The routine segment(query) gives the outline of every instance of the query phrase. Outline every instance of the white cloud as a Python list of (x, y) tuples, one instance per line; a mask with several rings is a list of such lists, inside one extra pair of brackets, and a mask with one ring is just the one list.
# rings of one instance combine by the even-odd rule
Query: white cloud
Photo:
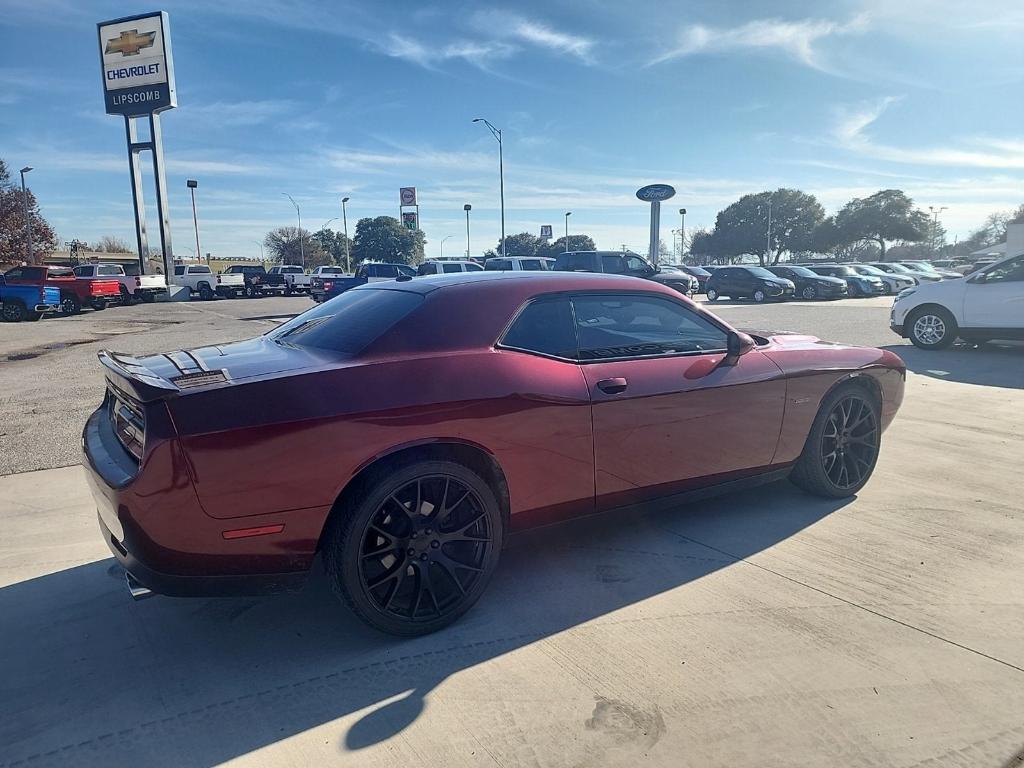
[(515, 47), (507, 43), (496, 41), (473, 42), (469, 41), (457, 41), (442, 45), (426, 44), (407, 36), (392, 32), (385, 43), (373, 42), (373, 46), (382, 53), (390, 57), (404, 59), (428, 69), (434, 69), (439, 63), (455, 59), (461, 59), (485, 69), (492, 60), (508, 58), (516, 51)]
[(585, 62), (589, 62), (591, 58), (591, 50), (594, 45), (594, 41), (587, 38), (556, 30), (542, 24), (522, 19), (518, 19), (512, 26), (510, 30), (511, 34), (523, 41), (559, 52), (574, 56)]
[(917, 147), (899, 147), (877, 142), (868, 135), (867, 131), (898, 98), (886, 97), (875, 102), (843, 107), (836, 110), (836, 119), (833, 130), (833, 137), (840, 147), (858, 154), (889, 162), (918, 165), (1010, 169), (1024, 169), (1024, 140), (986, 137), (974, 137), (961, 141), (959, 146)]
[(683, 28), (680, 33), (678, 45), (656, 57), (652, 64), (702, 53), (722, 53), (759, 50), (780, 52), (814, 69), (829, 71), (816, 46), (818, 42), (826, 38), (858, 33), (864, 31), (868, 25), (868, 16), (860, 15), (847, 22), (810, 19), (791, 21), (776, 19), (754, 20), (737, 27), (727, 28), (716, 28), (698, 24)]

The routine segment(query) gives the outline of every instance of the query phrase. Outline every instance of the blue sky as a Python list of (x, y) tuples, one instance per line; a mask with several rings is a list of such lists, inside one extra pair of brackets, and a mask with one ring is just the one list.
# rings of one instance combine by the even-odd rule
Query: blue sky
[[(430, 257), (447, 234), (446, 255), (465, 249), (464, 202), (473, 204), (473, 252), (495, 246), (499, 231), (496, 141), (473, 117), (484, 116), (505, 131), (507, 232), (564, 229), (563, 213), (571, 209), (570, 231), (590, 233), (602, 247), (645, 249), (648, 210), (632, 193), (646, 182), (671, 182), (679, 192), (666, 211), (687, 207), (686, 228), (712, 224), (717, 211), (744, 193), (788, 185), (815, 193), (830, 212), (853, 197), (890, 187), (903, 188), (922, 206), (948, 206), (941, 216), (951, 238), (965, 235), (989, 213), (1024, 203), (1024, 5), (1020, 1), (878, 0), (822, 2), (600, 2), (584, 0), (511, 3), (223, 1), (168, 2), (180, 106), (163, 117), (175, 250), (185, 256), (193, 244), (186, 178), (196, 177), (203, 249), (224, 257), (258, 255), (257, 241), (271, 228), (295, 223), (286, 191), (301, 204), (304, 226), (314, 230), (340, 213), (340, 197), (349, 195), (349, 229), (359, 217), (397, 213), (399, 186), (417, 186)], [(104, 114), (94, 24), (155, 7), (69, 0), (0, 0), (0, 153), (14, 169), (32, 164), (31, 187), (63, 240), (114, 234), (134, 243), (123, 121)], [(663, 215), (663, 238), (669, 243), (679, 217)], [(157, 223), (149, 186), (149, 230)]]

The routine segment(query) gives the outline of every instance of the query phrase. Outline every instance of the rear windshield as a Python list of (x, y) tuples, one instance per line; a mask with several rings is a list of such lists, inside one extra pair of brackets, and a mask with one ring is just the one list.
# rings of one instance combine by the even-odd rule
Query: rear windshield
[(298, 316), (267, 334), (270, 339), (283, 343), (326, 349), (348, 355), (356, 355), (416, 308), (424, 300), (421, 294), (398, 290), (374, 289), (352, 289)]

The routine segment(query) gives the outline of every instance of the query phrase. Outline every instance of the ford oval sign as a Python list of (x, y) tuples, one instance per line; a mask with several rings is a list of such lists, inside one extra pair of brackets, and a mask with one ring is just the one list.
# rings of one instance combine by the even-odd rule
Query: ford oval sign
[(672, 198), (675, 194), (675, 190), (672, 186), (665, 184), (652, 184), (637, 190), (636, 197), (641, 200), (647, 202), (663, 201)]

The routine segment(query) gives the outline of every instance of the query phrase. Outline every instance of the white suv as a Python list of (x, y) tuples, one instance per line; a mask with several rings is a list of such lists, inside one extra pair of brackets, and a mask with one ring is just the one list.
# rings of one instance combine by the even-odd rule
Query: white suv
[(897, 297), (891, 311), (890, 324), (893, 331), (906, 338), (922, 349), (940, 349), (949, 346), (957, 337), (978, 342), (994, 339), (1024, 339), (1024, 253), (1000, 260), (963, 278), (927, 283), (902, 291)]

